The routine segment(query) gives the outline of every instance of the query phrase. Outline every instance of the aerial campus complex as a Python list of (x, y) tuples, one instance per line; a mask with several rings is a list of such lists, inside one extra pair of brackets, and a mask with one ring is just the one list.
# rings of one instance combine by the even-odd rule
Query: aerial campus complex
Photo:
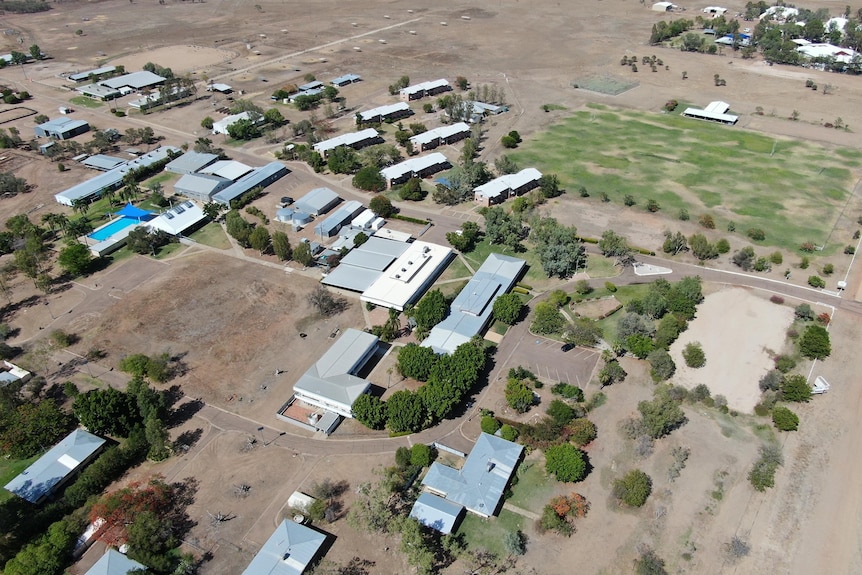
[(625, 7), (606, 3), (492, 2), (422, 6), (405, 2), (302, 0), (289, 4), (118, 3), (6, 3), (0, 53), (0, 455), (0, 573), (118, 575), (141, 569), (153, 574), (474, 573), (679, 573), (849, 573), (861, 570), (859, 510), (851, 488), (862, 467), (853, 455), (860, 434), (857, 342), (862, 284), (856, 253), (862, 246), (862, 146), (855, 132), (862, 121), (862, 11), (853, 6), (649, 3)]

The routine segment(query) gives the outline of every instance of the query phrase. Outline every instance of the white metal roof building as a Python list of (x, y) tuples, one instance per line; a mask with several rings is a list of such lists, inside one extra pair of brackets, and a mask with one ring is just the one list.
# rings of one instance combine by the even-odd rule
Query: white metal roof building
[(350, 223), (351, 227), (361, 230), (368, 229), (377, 217), (373, 211), (369, 209), (365, 209), (357, 216)]
[(184, 201), (181, 204), (174, 206), (148, 222), (145, 225), (152, 229), (162, 230), (171, 235), (178, 236), (189, 230), (198, 226), (207, 219), (207, 217), (200, 206), (190, 201)]
[(189, 174), (197, 172), (217, 161), (219, 157), (217, 154), (194, 152), (196, 151), (187, 151), (184, 154), (168, 163), (165, 167), (165, 171), (180, 174)]
[(365, 208), (359, 201), (351, 200), (346, 202), (324, 220), (317, 224), (314, 229), (315, 234), (321, 237), (325, 238), (335, 236), (341, 228), (349, 223), (356, 215)]
[(503, 494), (521, 457), (523, 446), (483, 432), (479, 437), (461, 469), (457, 470), (437, 462), (432, 464), (422, 483), (425, 489), (449, 501), (463, 506), (469, 511), (486, 518), (496, 514), (500, 506)]
[(126, 575), (130, 573), (145, 572), (146, 567), (140, 563), (129, 558), (125, 555), (114, 549), (110, 549), (83, 575)]
[(671, 11), (676, 7), (673, 3), (666, 1), (661, 1), (653, 4), (651, 8), (653, 11), (662, 12), (667, 12)]
[(435, 152), (427, 155), (414, 157), (397, 164), (381, 169), (381, 174), (384, 178), (389, 186), (400, 184), (414, 177), (424, 177), (440, 171), (451, 166), (447, 158), (439, 152)]
[(130, 88), (133, 90), (141, 90), (145, 88), (157, 86), (165, 81), (165, 78), (146, 70), (142, 70), (101, 81), (99, 84), (106, 87), (118, 90), (125, 88)]
[(68, 435), (22, 472), (4, 486), (7, 490), (32, 503), (40, 503), (81, 467), (90, 462), (97, 454), (106, 441), (82, 429), (76, 429)]
[(283, 520), (243, 572), (242, 575), (301, 575), (315, 559), (326, 541), (327, 536), (319, 531), (289, 520)]
[(81, 163), (90, 168), (102, 171), (108, 171), (126, 163), (126, 160), (112, 156), (101, 154), (95, 154), (82, 160)]
[(69, 79), (75, 82), (85, 81), (92, 77), (96, 77), (114, 72), (117, 68), (114, 66), (105, 66), (98, 68), (89, 70), (69, 75)]
[(468, 137), (472, 131), (470, 127), (467, 123), (461, 122), (449, 125), (446, 125), (412, 136), (410, 140), (414, 147), (420, 151), (424, 151), (438, 146), (452, 143)]
[(376, 129), (372, 128), (368, 128), (357, 132), (353, 132), (340, 135), (314, 144), (313, 148), (325, 158), (327, 157), (329, 152), (340, 146), (348, 146), (354, 149), (359, 149), (366, 146), (382, 141)]
[(405, 87), (400, 90), (400, 95), (403, 100), (413, 100), (437, 94), (446, 91), (451, 91), (452, 87), (446, 79), (439, 79), (432, 81), (428, 81)]
[(410, 242), (413, 238), (411, 234), (407, 232), (403, 232), (384, 227), (375, 231), (374, 236), (379, 238), (392, 240), (406, 243)]
[(472, 337), (482, 332), (491, 320), (494, 302), (497, 297), (508, 292), (521, 274), (526, 265), (524, 260), (495, 253), (491, 253), (467, 284), (457, 295), (451, 305), (449, 315), (441, 322), (433, 327), (427, 338), (420, 343), (424, 347), (429, 347), (439, 354), (451, 354), (461, 345), (470, 341)]
[(223, 83), (212, 83), (207, 86), (207, 91), (212, 91), (227, 94), (231, 93), (233, 90), (231, 86)]
[(322, 284), (358, 292), (362, 292), (369, 288), (384, 272), (391, 264), (409, 248), (409, 244), (401, 241), (394, 241), (372, 236), (362, 245), (353, 249), (344, 256), (338, 266), (322, 279)]
[(449, 534), (456, 529), (464, 510), (463, 506), (446, 500), (429, 492), (422, 492), (416, 501), (409, 515), (423, 525), (445, 534)]
[(738, 120), (738, 116), (726, 113), (730, 107), (727, 103), (720, 101), (713, 101), (706, 108), (702, 109), (690, 107), (683, 111), (683, 116), (727, 124), (735, 124)]
[(418, 241), (408, 245), (408, 249), (392, 263), (380, 277), (362, 293), (360, 299), (365, 302), (369, 302), (379, 306), (403, 311), (406, 306), (418, 300), (433, 282), (448, 262), (452, 254), (452, 249), (441, 245)]
[(201, 173), (214, 175), (234, 182), (254, 170), (254, 168), (236, 160), (219, 160), (199, 170)]
[(358, 112), (361, 123), (380, 123), (388, 120), (392, 120), (412, 115), (412, 110), (406, 102), (398, 102), (398, 103), (382, 106), (365, 111)]
[(327, 212), (340, 202), (342, 201), (340, 197), (337, 193), (328, 188), (322, 187), (311, 190), (295, 202), (293, 206), (296, 211), (305, 212), (314, 215), (320, 215)]
[(370, 388), (370, 382), (353, 374), (360, 371), (377, 350), (378, 337), (362, 331), (349, 328), (335, 342), (299, 379), (294, 385), (294, 395), (302, 401), (349, 418), (353, 417), (352, 406), (355, 401)]
[(230, 206), (230, 202), (247, 192), (257, 187), (266, 187), (289, 173), (289, 171), (284, 165), (279, 162), (272, 162), (264, 166), (255, 169), (212, 196), (212, 201), (228, 206)]
[(215, 194), (224, 189), (232, 183), (229, 180), (215, 176), (204, 174), (193, 173), (183, 175), (174, 185), (175, 192), (186, 197), (203, 202), (210, 202)]
[(795, 50), (808, 58), (833, 58), (837, 61), (848, 65), (858, 53), (852, 49), (841, 47), (826, 43), (810, 43), (805, 45), (800, 46)]
[(487, 206), (502, 202), (511, 197), (517, 196), (537, 187), (542, 176), (541, 172), (534, 168), (525, 168), (517, 173), (503, 175), (474, 189), (474, 198), (477, 203), (481, 203)]
[(94, 83), (77, 87), (76, 91), (84, 95), (95, 99), (106, 100), (117, 98), (121, 96), (120, 91), (113, 88)]

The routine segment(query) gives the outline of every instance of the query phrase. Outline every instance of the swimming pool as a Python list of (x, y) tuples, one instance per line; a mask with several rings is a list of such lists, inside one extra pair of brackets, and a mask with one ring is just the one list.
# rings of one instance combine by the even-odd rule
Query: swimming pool
[(103, 241), (122, 230), (130, 226), (137, 224), (139, 220), (137, 218), (121, 217), (100, 228), (88, 235), (89, 238), (98, 241)]

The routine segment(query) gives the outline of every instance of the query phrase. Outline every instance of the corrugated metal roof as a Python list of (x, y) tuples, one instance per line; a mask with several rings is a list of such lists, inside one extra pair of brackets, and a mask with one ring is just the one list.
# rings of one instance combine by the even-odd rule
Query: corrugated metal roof
[(315, 558), (326, 540), (326, 535), (303, 525), (287, 520), (283, 520), (243, 572), (243, 575), (302, 575), (303, 572)]
[(444, 534), (448, 534), (452, 532), (464, 508), (463, 506), (448, 501), (433, 494), (425, 492), (419, 496), (411, 510), (410, 516), (418, 521), (425, 526), (436, 530)]
[(515, 174), (506, 174), (475, 188), (473, 193), (490, 198), (496, 198), (511, 191), (519, 189), (525, 185), (532, 182), (538, 183), (538, 181), (542, 176), (541, 172), (534, 168), (526, 168)]
[(113, 549), (108, 550), (84, 575), (126, 575), (131, 572), (143, 571), (146, 567), (140, 563), (131, 559), (119, 552)]
[(337, 147), (342, 146), (352, 146), (356, 144), (375, 139), (379, 137), (378, 131), (373, 128), (368, 128), (357, 132), (347, 133), (319, 142), (313, 146), (316, 151), (320, 153), (324, 153)]
[(432, 142), (437, 139), (446, 139), (459, 134), (469, 134), (471, 130), (470, 126), (462, 121), (456, 124), (446, 125), (412, 136), (410, 139), (414, 146), (422, 146)]
[(336, 202), (341, 200), (337, 193), (328, 188), (322, 187), (313, 189), (295, 202), (294, 207), (299, 211), (307, 212), (313, 214), (319, 214), (324, 213)]
[(94, 69), (93, 69), (78, 73), (72, 74), (69, 77), (70, 80), (75, 81), (79, 81), (88, 79), (91, 75), (96, 76), (112, 72), (116, 70), (116, 66), (106, 66)]
[(324, 220), (315, 226), (315, 233), (319, 235), (329, 236), (333, 230), (339, 229), (348, 223), (360, 211), (365, 208), (360, 202), (355, 200), (350, 200), (342, 205)]
[(435, 152), (424, 156), (413, 157), (398, 164), (381, 169), (381, 174), (387, 181), (396, 180), (406, 175), (420, 172), (434, 166), (448, 164), (448, 160), (442, 153)]
[(428, 81), (409, 86), (401, 89), (400, 93), (404, 95), (411, 95), (442, 87), (449, 86), (449, 82), (444, 79), (439, 79), (432, 81)]
[(108, 171), (125, 163), (127, 161), (124, 159), (102, 154), (95, 154), (83, 160), (81, 163), (86, 166), (104, 171)]
[(165, 167), (166, 171), (174, 173), (189, 174), (199, 171), (204, 168), (217, 161), (219, 157), (217, 154), (203, 153), (192, 151), (187, 151), (181, 156), (168, 163)]
[(115, 89), (125, 87), (129, 87), (135, 89), (140, 89), (158, 84), (165, 81), (165, 78), (145, 70), (134, 72), (99, 82), (100, 85)]
[(405, 102), (394, 103), (396, 104), (385, 105), (365, 111), (359, 112), (361, 121), (367, 121), (375, 118), (379, 116), (384, 118), (398, 112), (405, 112), (410, 110), (410, 106)]
[(276, 180), (286, 175), (289, 171), (284, 165), (278, 162), (271, 162), (265, 166), (255, 169), (213, 196), (212, 200), (229, 206), (229, 202), (246, 192), (260, 185), (264, 185), (267, 180), (273, 178)]

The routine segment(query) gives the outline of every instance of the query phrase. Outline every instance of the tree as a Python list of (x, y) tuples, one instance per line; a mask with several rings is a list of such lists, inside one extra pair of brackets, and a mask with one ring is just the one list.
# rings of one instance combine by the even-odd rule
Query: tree
[(54, 444), (71, 430), (74, 425), (74, 418), (68, 414), (52, 399), (45, 399), (37, 403), (29, 402), (23, 403), (3, 414), (3, 408), (0, 409), (0, 453), (14, 459), (25, 459), (35, 455)]
[(629, 375), (615, 359), (606, 363), (600, 371), (597, 376), (600, 384), (602, 387), (622, 381)]
[(776, 428), (782, 431), (794, 431), (798, 429), (799, 421), (799, 417), (788, 408), (781, 406), (777, 406), (773, 408), (772, 419)]
[(462, 252), (469, 252), (473, 250), (481, 234), (479, 226), (475, 222), (467, 221), (462, 224), (460, 230), (455, 232), (447, 232), (446, 237), (447, 241), (456, 249)]
[(675, 234), (671, 234), (668, 230), (665, 234), (665, 240), (662, 247), (664, 253), (675, 255), (679, 254), (681, 252), (688, 250), (688, 242), (685, 237), (681, 232), (676, 232)]
[(543, 218), (534, 224), (530, 235), (535, 244), (544, 272), (549, 276), (567, 277), (576, 272), (578, 267), (586, 261), (583, 245), (577, 235), (576, 227), (560, 225), (554, 218)]
[(313, 260), (309, 244), (301, 242), (293, 249), (293, 259), (301, 265), (306, 267), (312, 264)]
[(669, 379), (673, 376), (676, 367), (674, 361), (666, 350), (662, 349), (655, 349), (646, 357), (651, 367), (651, 375), (654, 381), (663, 381)]
[[(667, 575), (667, 571), (665, 568), (665, 562), (651, 549), (647, 547), (640, 551), (640, 556), (635, 562), (635, 571), (636, 575)], [(697, 35), (691, 34), (697, 38)]]
[(701, 345), (699, 342), (689, 342), (685, 347), (682, 354), (687, 366), (693, 368), (700, 368), (704, 366), (706, 362), (706, 358)]
[(263, 226), (256, 226), (252, 231), (249, 237), (249, 242), (252, 248), (258, 251), (262, 255), (271, 248), (271, 237), (269, 231)]
[(613, 495), (620, 503), (637, 508), (643, 506), (650, 494), (651, 494), (652, 484), (651, 478), (645, 473), (636, 469), (630, 471), (624, 476), (614, 481), (613, 488)]
[(634, 262), (633, 251), (628, 245), (626, 238), (617, 234), (611, 230), (606, 230), (599, 241), (598, 246), (604, 256), (615, 258), (618, 265), (626, 266)]
[(280, 126), (285, 124), (285, 120), (283, 116), (280, 111), (276, 108), (270, 108), (264, 112), (263, 116), (265, 121), (270, 124), (274, 126)]
[(508, 155), (504, 154), (494, 161), (494, 167), (498, 175), (514, 174), (521, 170), (516, 162)]
[(200, 125), (205, 129), (211, 130), (213, 127), (214, 121), (212, 117), (206, 116), (206, 117), (202, 119)]
[(818, 359), (822, 360), (828, 357), (831, 353), (831, 344), (828, 331), (823, 327), (819, 325), (808, 325), (804, 331), (799, 343), (800, 353), (805, 357), (811, 359)]
[(543, 197), (548, 199), (556, 197), (562, 194), (563, 192), (560, 188), (558, 175), (554, 174), (545, 174), (539, 178), (539, 187)]
[(411, 465), (419, 467), (428, 467), (433, 462), (435, 455), (434, 449), (431, 447), (423, 443), (418, 443), (413, 445), (410, 451), (410, 461)]
[(78, 396), (73, 403), (73, 412), (80, 422), (93, 433), (101, 434), (105, 433), (122, 437), (127, 437), (131, 429), (142, 422), (133, 398), (125, 393), (112, 388), (92, 390)]
[(387, 218), (395, 213), (395, 209), (390, 200), (386, 196), (378, 195), (372, 198), (369, 203), (369, 208), (379, 217)]
[(373, 166), (367, 166), (358, 170), (352, 180), (352, 185), (358, 189), (378, 192), (386, 189), (387, 183), (378, 169)]
[(422, 400), (417, 394), (407, 390), (401, 390), (394, 393), (386, 402), (387, 420), (387, 426), (393, 433), (416, 432), (422, 429), (426, 419), (425, 409)]
[(530, 330), (541, 335), (548, 335), (561, 332), (566, 322), (555, 305), (548, 302), (540, 302), (535, 306), (534, 313), (534, 318)]
[(405, 377), (415, 379), (422, 382), (427, 381), (438, 358), (437, 354), (429, 347), (424, 347), (411, 342), (400, 349), (398, 353), (398, 371)]
[(689, 239), (689, 244), (693, 255), (699, 260), (705, 260), (717, 258), (719, 252), (715, 245), (711, 244), (708, 240), (705, 235), (699, 233), (697, 234), (693, 234)]
[(754, 266), (756, 262), (756, 255), (753, 248), (749, 246), (747, 246), (734, 253), (732, 257), (732, 262), (739, 267), (746, 271), (750, 271)]
[(238, 120), (237, 120), (227, 126), (227, 132), (230, 137), (235, 140), (250, 140), (259, 137), (261, 134), (258, 124), (250, 119), (243, 118)]
[(361, 423), (371, 429), (382, 429), (385, 425), (387, 421), (387, 404), (375, 396), (366, 393), (359, 396), (352, 406), (352, 412), (355, 418)]
[(641, 401), (638, 405), (638, 409), (641, 414), (642, 422), (647, 433), (654, 439), (658, 439), (669, 434), (675, 429), (683, 425), (687, 420), (685, 414), (676, 401), (664, 394), (660, 394), (651, 401)]
[(570, 438), (577, 446), (581, 447), (590, 443), (597, 437), (597, 429), (594, 423), (588, 419), (583, 417), (575, 419), (568, 424), (568, 431), (570, 434)]
[(513, 325), (519, 318), (522, 312), (524, 306), (519, 295), (514, 293), (509, 293), (498, 296), (495, 300), (493, 306), (493, 314), (496, 319), (508, 325)]
[(603, 336), (601, 327), (596, 323), (588, 318), (576, 318), (573, 323), (567, 326), (562, 335), (562, 339), (567, 343), (578, 346), (595, 346)]
[(292, 255), (292, 250), (288, 236), (283, 231), (274, 231), (271, 236), (273, 252), (281, 261), (287, 261), (291, 259)]
[(93, 262), (92, 256), (89, 249), (84, 245), (77, 242), (66, 247), (61, 250), (58, 258), (58, 262), (60, 266), (73, 276), (78, 276), (86, 274), (89, 270)]
[(522, 381), (516, 378), (509, 378), (504, 393), (508, 405), (518, 413), (524, 413), (528, 411), (535, 402), (535, 397), (531, 389)]
[(588, 465), (586, 454), (571, 444), (566, 443), (549, 447), (545, 450), (547, 472), (555, 475), (558, 481), (567, 482), (577, 482), (581, 481), (586, 477), (588, 470)]
[(785, 377), (781, 385), (782, 396), (786, 401), (799, 402), (808, 402), (812, 394), (812, 389), (804, 376), (795, 374)]
[(327, 166), (333, 173), (340, 174), (350, 174), (355, 172), (361, 165), (356, 151), (348, 146), (338, 146), (330, 151), (327, 158)]
[(434, 326), (443, 320), (449, 312), (449, 306), (445, 298), (439, 289), (435, 289), (426, 293), (426, 294), (411, 312), (413, 318), (417, 324), (417, 330), (427, 333)]
[(519, 249), (521, 240), (524, 238), (526, 230), (518, 218), (508, 213), (500, 207), (492, 207), (486, 209), (484, 216), (485, 218), (485, 234), (491, 244), (503, 245), (515, 250)]

